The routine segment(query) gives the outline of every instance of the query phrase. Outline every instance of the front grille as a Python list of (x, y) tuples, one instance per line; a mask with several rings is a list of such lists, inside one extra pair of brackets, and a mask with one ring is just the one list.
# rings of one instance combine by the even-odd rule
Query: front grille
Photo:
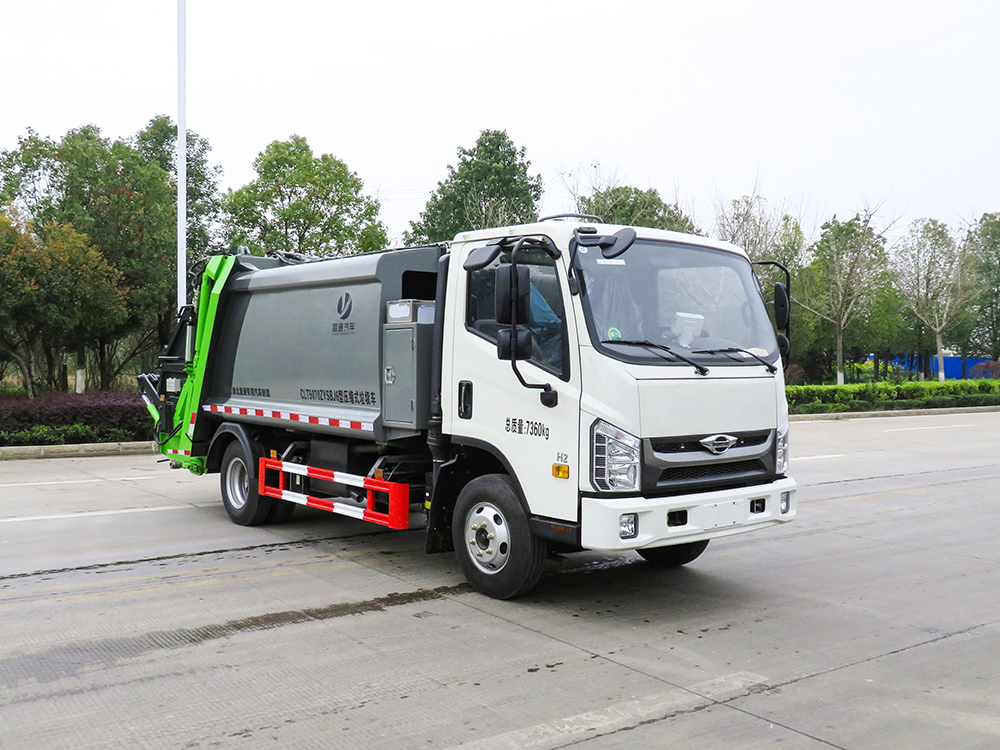
[(659, 477), (658, 484), (689, 481), (708, 480), (714, 481), (732, 479), (741, 479), (756, 476), (766, 475), (767, 469), (760, 460), (745, 460), (725, 463), (708, 463), (695, 465), (666, 468)]
[[(710, 452), (698, 441), (707, 436), (698, 437), (668, 438), (651, 439), (650, 446), (654, 452), (660, 454), (667, 454), (691, 452)], [(770, 431), (748, 433), (729, 433), (738, 440), (730, 449), (757, 446), (765, 444), (770, 436)]]

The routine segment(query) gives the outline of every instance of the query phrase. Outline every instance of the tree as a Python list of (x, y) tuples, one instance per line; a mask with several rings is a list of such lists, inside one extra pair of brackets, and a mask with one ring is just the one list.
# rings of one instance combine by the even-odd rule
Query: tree
[(833, 326), (836, 343), (836, 371), (838, 384), (844, 384), (844, 331), (870, 302), (874, 291), (886, 281), (885, 232), (873, 228), (874, 212), (867, 209), (846, 222), (837, 221), (836, 216), (823, 224), (820, 238), (811, 249), (813, 259), (795, 298), (796, 302)]
[(977, 316), (975, 328), (972, 333), (972, 342), (977, 350), (989, 356), (994, 361), (1000, 361), (1000, 213), (988, 213), (983, 215), (970, 230), (966, 239), (969, 251), (973, 256), (978, 276), (981, 282), (980, 293), (976, 307)]
[(305, 137), (293, 135), (288, 140), (271, 142), (253, 161), (257, 178), (241, 188), (227, 193), (224, 203), (229, 242), (247, 246), (257, 255), (271, 251), (290, 252), (316, 256), (359, 253), (384, 249), (388, 242), (386, 228), (378, 219), (379, 203), (363, 194), (363, 182), (343, 161), (329, 154), (315, 156)]
[[(576, 212), (596, 216), (605, 223), (648, 227), (699, 235), (703, 233), (696, 227), (693, 219), (680, 207), (678, 202), (667, 203), (655, 188), (644, 190), (626, 184), (616, 171), (607, 173), (598, 162), (585, 169), (573, 170), (560, 176), (563, 185), (573, 198)], [(582, 180), (587, 183), (586, 188), (581, 187)]]
[[(792, 217), (769, 207), (767, 200), (755, 188), (751, 193), (732, 200), (727, 204), (718, 203), (716, 210), (716, 231), (720, 239), (727, 241), (744, 249), (752, 261), (777, 260), (790, 268), (801, 267), (805, 248), (804, 235), (798, 221)], [(776, 249), (782, 249), (784, 258), (775, 257)]]
[(844, 346), (846, 350), (853, 348), (857, 356), (856, 361), (867, 362), (869, 354), (873, 355), (873, 379), (877, 381), (880, 376), (880, 365), (888, 373), (888, 362), (905, 351), (900, 344), (906, 329), (906, 322), (903, 315), (904, 307), (890, 274), (882, 274), (881, 282), (873, 287), (865, 304), (861, 306), (860, 311), (849, 329), (845, 331)]
[(905, 303), (913, 312), (935, 335), (939, 380), (944, 382), (944, 345), (943, 332), (960, 317), (977, 294), (977, 282), (967, 244), (957, 242), (946, 225), (932, 218), (912, 221), (907, 235), (892, 248), (891, 257), (899, 291)]
[[(208, 140), (188, 129), (186, 141), (187, 252), (190, 260), (206, 258), (219, 240), (219, 223), (222, 207), (222, 200), (218, 184), (222, 174), (221, 166), (209, 162), (211, 147)], [(177, 174), (176, 153), (177, 126), (166, 115), (158, 115), (150, 120), (147, 126), (135, 136), (135, 146), (145, 159), (157, 163), (162, 170), (170, 175), (171, 187), (175, 195)]]
[(104, 330), (95, 343), (101, 387), (107, 389), (126, 366), (138, 356), (166, 343), (173, 320), (174, 261), (176, 244), (175, 197), (166, 172), (154, 161), (150, 161), (127, 139), (104, 139), (98, 127), (90, 125), (70, 131), (59, 141), (39, 137), (32, 132), (20, 139), (17, 148), (0, 154), (0, 186), (5, 198), (24, 214), (44, 243), (49, 227), (71, 224), (76, 231), (86, 234), (108, 263), (120, 272), (120, 283), (127, 296), (128, 318), (112, 330)]
[(470, 149), (458, 147), (458, 167), (448, 166), (448, 175), (433, 192), (418, 220), (410, 223), (410, 231), (405, 234), (407, 244), (429, 243), (449, 240), (462, 231), (530, 222), (537, 219), (537, 209), (542, 193), (541, 175), (529, 176), (530, 161), (526, 159), (526, 148), (517, 149), (505, 131), (485, 130), (480, 135), (474, 147)]
[(690, 234), (700, 234), (693, 221), (677, 204), (667, 204), (660, 196), (657, 190), (653, 188), (642, 190), (636, 187), (620, 185), (597, 190), (589, 196), (577, 197), (577, 210), (582, 213), (598, 216), (604, 223), (647, 227), (674, 231)]
[(83, 342), (92, 341), (124, 320), (127, 314), (124, 294), (118, 286), (120, 275), (88, 242), (87, 238), (68, 225), (51, 225), (41, 233), (36, 233), (0, 214), (0, 347), (19, 367), (26, 392), (32, 398), (40, 388), (55, 389), (65, 352)]

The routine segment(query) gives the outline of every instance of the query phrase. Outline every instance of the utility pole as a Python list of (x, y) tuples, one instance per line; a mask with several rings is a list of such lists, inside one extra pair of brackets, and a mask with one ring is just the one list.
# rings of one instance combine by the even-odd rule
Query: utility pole
[(178, 0), (178, 108), (176, 149), (177, 171), (177, 305), (178, 311), (187, 304), (187, 272), (186, 227), (187, 218), (186, 203), (186, 180), (187, 176), (186, 139), (186, 0)]

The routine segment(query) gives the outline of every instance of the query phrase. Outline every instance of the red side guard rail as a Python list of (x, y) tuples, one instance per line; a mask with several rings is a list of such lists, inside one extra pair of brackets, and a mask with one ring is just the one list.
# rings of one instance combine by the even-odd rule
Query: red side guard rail
[[(409, 505), (410, 485), (316, 468), (297, 463), (261, 457), (259, 465), (259, 494), (365, 520), (394, 529), (409, 529)], [(288, 489), (288, 474), (357, 487), (367, 490), (367, 508), (346, 502), (314, 497)], [(388, 496), (388, 513), (375, 511), (376, 493)]]

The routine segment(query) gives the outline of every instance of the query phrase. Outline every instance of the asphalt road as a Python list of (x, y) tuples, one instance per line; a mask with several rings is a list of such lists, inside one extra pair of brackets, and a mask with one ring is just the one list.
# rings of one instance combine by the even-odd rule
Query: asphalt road
[(17, 748), (503, 748), (794, 748), (1000, 748), (1000, 412), (793, 423), (793, 474), (800, 483), (799, 518), (786, 526), (713, 542), (703, 556), (685, 569), (663, 572), (632, 554), (582, 554), (551, 562), (537, 590), (520, 600), (500, 603), (470, 591), (450, 555), (424, 556), (421, 532), (390, 532), (345, 518), (306, 510), (286, 525), (249, 529), (231, 525), (222, 508), (216, 478), (169, 470), (150, 456), (0, 462), (0, 749)]

